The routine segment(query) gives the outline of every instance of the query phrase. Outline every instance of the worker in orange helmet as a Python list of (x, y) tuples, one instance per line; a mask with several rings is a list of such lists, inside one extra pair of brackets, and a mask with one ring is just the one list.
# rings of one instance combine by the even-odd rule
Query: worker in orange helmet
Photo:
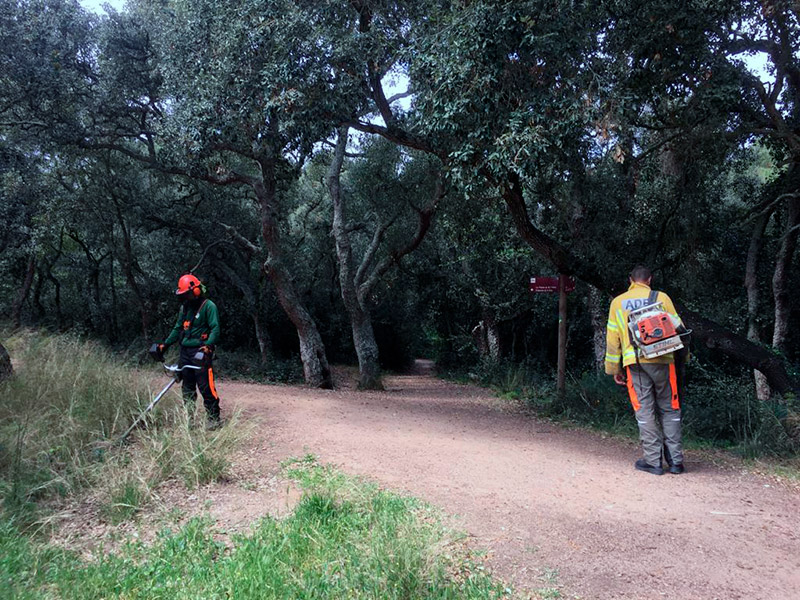
[(206, 295), (206, 288), (196, 276), (189, 272), (180, 277), (175, 294), (182, 303), (176, 322), (169, 335), (159, 347), (160, 353), (177, 341), (180, 349), (179, 366), (190, 365), (200, 366), (200, 370), (188, 369), (183, 371), (182, 384), (182, 395), (191, 415), (194, 411), (197, 388), (203, 397), (210, 428), (216, 428), (221, 424), (219, 398), (214, 382), (213, 363), (215, 345), (219, 341), (220, 331), (217, 306)]

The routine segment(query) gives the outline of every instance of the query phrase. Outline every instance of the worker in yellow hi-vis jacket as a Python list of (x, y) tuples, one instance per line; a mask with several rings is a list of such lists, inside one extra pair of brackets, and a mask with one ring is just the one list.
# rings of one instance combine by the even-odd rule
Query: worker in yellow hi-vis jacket
[(669, 296), (663, 292), (653, 292), (650, 287), (652, 275), (648, 268), (640, 265), (634, 268), (630, 275), (630, 286), (628, 291), (614, 298), (610, 307), (607, 328), (607, 342), (605, 360), (605, 372), (613, 376), (616, 383), (627, 386), (629, 397), (635, 413), (643, 449), (643, 458), (635, 462), (636, 469), (659, 475), (663, 474), (662, 461), (662, 450), (666, 448), (665, 456), (671, 473), (679, 474), (684, 472), (681, 432), (681, 412), (675, 363), (673, 352), (649, 359), (639, 355), (636, 345), (631, 340), (628, 325), (629, 312), (659, 301), (667, 313), (680, 325), (680, 319)]

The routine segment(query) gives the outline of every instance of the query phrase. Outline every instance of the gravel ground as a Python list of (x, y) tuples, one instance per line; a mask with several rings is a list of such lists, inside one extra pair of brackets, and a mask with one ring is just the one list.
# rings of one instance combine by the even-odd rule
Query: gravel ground
[[(332, 463), (348, 473), (366, 476), (391, 489), (416, 495), (457, 516), (454, 524), (474, 537), (475, 546), (489, 550), (489, 565), (505, 580), (527, 589), (557, 588), (563, 597), (607, 599), (787, 600), (800, 597), (800, 495), (797, 490), (734, 466), (718, 466), (687, 453), (687, 474), (657, 476), (633, 470), (633, 462), (639, 455), (638, 445), (582, 430), (568, 429), (506, 409), (484, 389), (444, 382), (429, 375), (429, 365), (420, 362), (417, 375), (388, 377), (386, 392), (357, 392), (346, 385), (332, 392), (295, 387), (224, 383), (219, 386), (225, 408), (238, 407), (259, 423), (256, 447), (271, 447), (264, 455), (263, 471), (273, 472), (276, 457), (299, 456), (311, 451), (324, 463)], [(250, 455), (251, 468), (259, 469), (259, 452)], [(217, 507), (217, 515), (229, 512)]]

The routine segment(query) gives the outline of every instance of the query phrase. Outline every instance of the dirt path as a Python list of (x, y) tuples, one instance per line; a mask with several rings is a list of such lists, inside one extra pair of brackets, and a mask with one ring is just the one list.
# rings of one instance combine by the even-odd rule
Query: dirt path
[[(439, 381), (424, 374), (389, 378), (387, 392), (321, 391), (292, 387), (221, 383), (220, 392), (227, 409), (238, 405), (248, 418), (260, 423), (255, 448), (264, 450), (264, 470), (274, 472), (275, 459), (311, 453), (349, 473), (367, 476), (392, 489), (416, 495), (458, 516), (457, 525), (476, 537), (475, 544), (490, 551), (489, 563), (501, 577), (527, 589), (559, 587), (563, 596), (587, 599), (786, 600), (800, 597), (800, 494), (764, 478), (714, 466), (687, 458), (687, 475), (658, 477), (632, 469), (638, 446), (604, 438), (591, 432), (566, 429), (503, 410), (486, 390)], [(257, 468), (261, 459), (257, 449), (249, 458)]]

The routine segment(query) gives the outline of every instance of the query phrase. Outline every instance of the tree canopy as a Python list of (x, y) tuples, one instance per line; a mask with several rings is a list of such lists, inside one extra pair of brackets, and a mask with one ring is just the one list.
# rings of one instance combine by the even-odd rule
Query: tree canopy
[(161, 336), (176, 309), (167, 300), (177, 275), (193, 266), (220, 302), (228, 348), (253, 351), (263, 368), (284, 357), (299, 356), (309, 385), (332, 386), (328, 361), (359, 360), (363, 387), (380, 387), (379, 364), (396, 368), (422, 352), (459, 364), (509, 360), (550, 370), (553, 322), (546, 300), (526, 293), (527, 277), (562, 272), (580, 279), (570, 328), (571, 370), (591, 370), (607, 297), (624, 286), (630, 267), (642, 261), (653, 267), (658, 285), (679, 300), (709, 367), (748, 378), (747, 370), (758, 369), (759, 397), (792, 393), (800, 343), (790, 335), (799, 318), (790, 301), (799, 289), (794, 257), (800, 225), (800, 49), (800, 14), (789, 0), (676, 2), (530, 0), (525, 2), (360, 0), (286, 1), (130, 0), (124, 11), (98, 16), (67, 0), (1, 0), (0, 5), (0, 292), (0, 302), (14, 325), (26, 323), (81, 330), (126, 347)]

